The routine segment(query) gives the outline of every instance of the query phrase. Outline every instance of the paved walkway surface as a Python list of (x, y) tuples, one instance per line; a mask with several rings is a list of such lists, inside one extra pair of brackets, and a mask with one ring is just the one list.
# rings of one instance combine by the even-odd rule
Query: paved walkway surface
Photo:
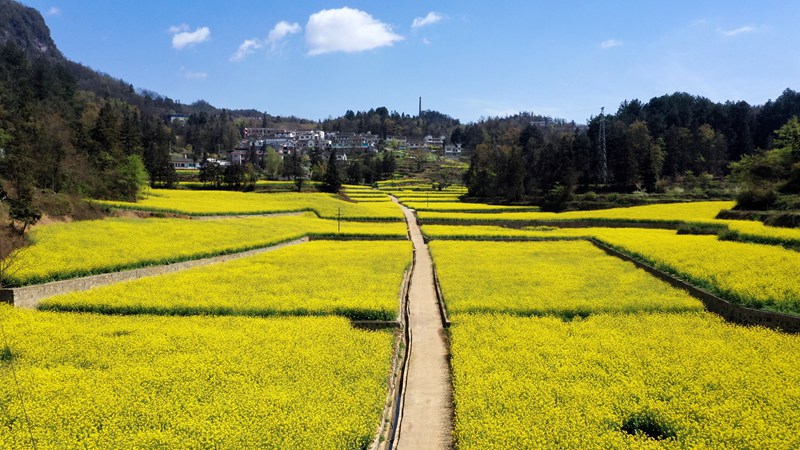
[(434, 283), (431, 257), (412, 211), (405, 207), (401, 206), (406, 217), (415, 251), (415, 266), (411, 278), (408, 309), (409, 313), (408, 327), (411, 333), (411, 346), (401, 422), (397, 448), (401, 450), (448, 449), (453, 447), (452, 429), (453, 425), (452, 390), (448, 361), (448, 347), (438, 307)]

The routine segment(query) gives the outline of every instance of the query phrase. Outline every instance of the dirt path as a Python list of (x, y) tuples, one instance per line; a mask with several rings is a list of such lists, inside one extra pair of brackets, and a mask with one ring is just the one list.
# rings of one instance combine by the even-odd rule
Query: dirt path
[(408, 323), (411, 338), (407, 377), (403, 397), (403, 406), (398, 439), (396, 447), (401, 450), (448, 449), (453, 447), (452, 431), (453, 427), (452, 390), (448, 360), (448, 348), (436, 298), (431, 257), (413, 213), (408, 208), (401, 206), (406, 218), (415, 251), (415, 264), (409, 292)]

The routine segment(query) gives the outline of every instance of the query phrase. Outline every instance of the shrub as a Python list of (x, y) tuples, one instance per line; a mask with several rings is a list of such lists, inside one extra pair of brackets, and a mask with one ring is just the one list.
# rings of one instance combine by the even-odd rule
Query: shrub
[(755, 189), (747, 190), (739, 194), (737, 198), (737, 204), (733, 209), (746, 210), (767, 210), (772, 208), (777, 202), (778, 198), (777, 194), (773, 189), (765, 188), (759, 188)]
[(800, 227), (800, 213), (788, 213), (779, 213), (771, 215), (764, 220), (764, 224), (769, 226), (789, 228), (795, 228)]
[(569, 201), (571, 200), (572, 196), (571, 187), (558, 184), (556, 184), (552, 189), (545, 194), (541, 204), (541, 210), (547, 212), (561, 212), (565, 210)]
[(679, 226), (677, 230), (677, 234), (682, 235), (716, 235), (728, 229), (725, 225), (710, 223), (686, 223)]

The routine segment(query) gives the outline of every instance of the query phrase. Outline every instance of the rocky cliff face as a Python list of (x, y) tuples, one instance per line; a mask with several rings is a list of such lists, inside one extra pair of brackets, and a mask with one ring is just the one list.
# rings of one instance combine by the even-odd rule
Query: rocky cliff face
[(21, 4), (13, 0), (0, 0), (0, 45), (11, 41), (26, 52), (32, 58), (42, 57), (61, 60), (63, 57), (51, 37), (50, 32), (41, 14), (36, 10)]

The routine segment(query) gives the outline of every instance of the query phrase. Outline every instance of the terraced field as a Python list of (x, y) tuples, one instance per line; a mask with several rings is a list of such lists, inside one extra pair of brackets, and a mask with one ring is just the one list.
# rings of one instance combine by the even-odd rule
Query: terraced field
[(433, 241), (431, 246), (452, 323), (451, 339), (457, 447), (461, 449), (530, 448), (794, 448), (798, 443), (796, 424), (800, 393), (794, 386), (800, 380), (791, 367), (799, 362), (800, 337), (768, 330), (728, 324), (715, 315), (703, 311), (700, 302), (620, 260), (606, 255), (586, 242), (485, 242)]
[(202, 216), (217, 215), (249, 215), (312, 211), (322, 218), (333, 219), (341, 218), (345, 220), (380, 221), (402, 221), (403, 217), (398, 208), (388, 202), (373, 202), (359, 203), (345, 201), (333, 194), (313, 193), (278, 193), (268, 194), (222, 191), (190, 191), (153, 189), (147, 198), (136, 203), (113, 201), (96, 201), (100, 204), (115, 208)]
[(52, 297), (44, 300), (39, 307), (47, 310), (86, 311), (119, 314), (193, 315), (198, 314), (266, 316), (277, 315), (337, 315), (359, 320), (395, 320), (397, 316), (404, 272), (411, 262), (411, 249), (408, 241), (379, 241), (357, 242), (314, 241), (239, 260), (192, 269), (172, 274), (119, 283), (86, 291)]
[(388, 368), (393, 354), (393, 333), (355, 330), (346, 319), (334, 317), (276, 318), (112, 316), (24, 311), (1, 305), (0, 316), (6, 333), (0, 366), (0, 421), (3, 425), (0, 441), (1, 448), (364, 448), (374, 439), (386, 396)]
[[(110, 207), (199, 216), (231, 216), (204, 220), (182, 218), (112, 219), (37, 227), (13, 282), (25, 284), (186, 260), (262, 247), (306, 236), (336, 240), (314, 241), (228, 262), (51, 297), (33, 312), (0, 305), (0, 448), (365, 448), (392, 442), (387, 406), (402, 398), (412, 412), (432, 395), (419, 386), (426, 377), (411, 376), (404, 393), (389, 390), (403, 367), (392, 367), (393, 361), (420, 364), (427, 336), (450, 345), (452, 373), (443, 362), (442, 377), (451, 376), (456, 429), (433, 430), (455, 440), (455, 448), (751, 448), (792, 449), (800, 447), (800, 355), (800, 335), (729, 323), (706, 311), (698, 299), (595, 247), (591, 238), (740, 305), (800, 315), (799, 253), (780, 246), (800, 242), (799, 231), (713, 218), (729, 202), (702, 202), (556, 214), (461, 202), (462, 187), (432, 192), (427, 181), (393, 181), (370, 187), (345, 185), (343, 195), (283, 193), (263, 194), (209, 191), (156, 191), (140, 204), (105, 202)], [(413, 255), (407, 232), (415, 237), (416, 256), (432, 251), (444, 304), (453, 323), (444, 342), (436, 310), (425, 321), (415, 314), (407, 337), (397, 331), (363, 331), (351, 326), (354, 320), (386, 325), (403, 319), (400, 294)], [(430, 246), (425, 248), (413, 219), (407, 228), (389, 193), (416, 209)], [(434, 292), (429, 274), (415, 273), (416, 289)], [(722, 232), (721, 236), (681, 234), (669, 228), (688, 224), (689, 233)], [(399, 442), (416, 442), (412, 432), (407, 425)], [(436, 423), (450, 423), (448, 408), (442, 408)], [(558, 228), (558, 221), (568, 221), (581, 228)], [(432, 373), (415, 365), (407, 374)], [(288, 212), (300, 214), (264, 217), (254, 215)], [(420, 425), (417, 417), (405, 417), (406, 423)], [(450, 399), (450, 390), (435, 393)]]
[(312, 212), (296, 216), (254, 217), (209, 220), (113, 218), (102, 220), (54, 224), (37, 228), (30, 237), (35, 242), (22, 253), (19, 268), (6, 282), (12, 285), (24, 285), (147, 266), (165, 264), (269, 246), (307, 236), (345, 238), (363, 238), (406, 239), (406, 225), (400, 222), (338, 222), (317, 218)]

